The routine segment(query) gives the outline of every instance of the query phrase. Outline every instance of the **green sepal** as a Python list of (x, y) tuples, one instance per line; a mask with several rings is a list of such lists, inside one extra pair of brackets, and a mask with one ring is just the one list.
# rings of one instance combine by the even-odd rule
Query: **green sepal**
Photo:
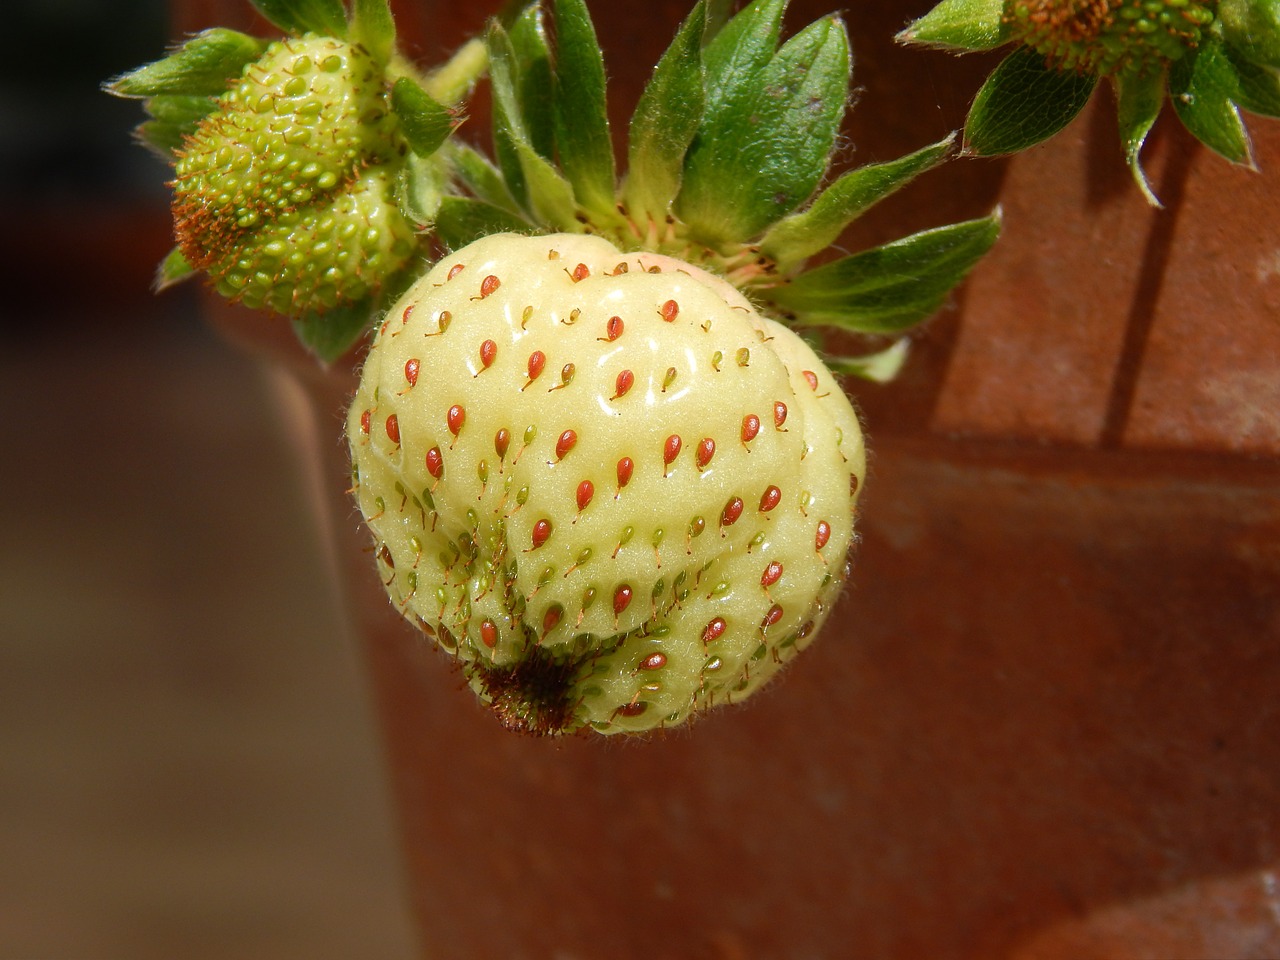
[(906, 338), (900, 338), (887, 348), (870, 354), (858, 356), (826, 356), (823, 361), (836, 374), (853, 376), (876, 383), (886, 383), (894, 380), (905, 364), (911, 342)]
[(486, 157), (471, 147), (456, 142), (450, 146), (449, 154), (454, 176), (458, 182), (476, 198), (490, 205), (499, 207), (515, 215), (520, 216), (520, 207), (511, 194), (501, 174)]
[(435, 223), (435, 235), (451, 250), (457, 250), (482, 237), (503, 232), (525, 233), (530, 229), (529, 224), (514, 213), (478, 199), (454, 196), (445, 196), (440, 205)]
[(106, 83), (107, 92), (123, 97), (144, 98), (175, 95), (184, 96), (218, 97), (225, 93), (229, 82), (241, 75), (245, 66), (258, 59), (266, 48), (266, 41), (230, 29), (214, 28), (197, 34), (164, 59), (145, 65)]
[(1252, 167), (1253, 163), (1249, 139), (1233, 98), (1237, 94), (1238, 80), (1219, 38), (1209, 35), (1196, 51), (1171, 65), (1168, 82), (1171, 101), (1179, 118), (1187, 129), (1202, 143), (1232, 162)]
[(351, 43), (362, 45), (377, 63), (385, 66), (390, 60), (395, 49), (396, 31), (393, 15), (388, 0), (353, 0), (350, 28)]
[(333, 363), (340, 358), (355, 344), (370, 325), (374, 308), (371, 300), (366, 299), (355, 303), (339, 305), (322, 313), (313, 312), (291, 320), (294, 332), (306, 348), (325, 364)]
[(1140, 163), (1140, 151), (1162, 108), (1166, 93), (1164, 72), (1132, 70), (1117, 76), (1114, 81), (1117, 103), (1117, 119), (1125, 158), (1135, 181), (1150, 204), (1156, 207), (1163, 206), (1152, 190)]
[(715, 110), (709, 97), (707, 115), (686, 159), (684, 182), (676, 206), (679, 215), (703, 242), (739, 242), (754, 237), (809, 198), (827, 170), (849, 94), (851, 57), (843, 22), (833, 15), (814, 22), (791, 38), (764, 68), (733, 89), (726, 89)]
[(1062, 130), (1083, 109), (1097, 83), (1097, 76), (1055, 70), (1047, 66), (1043, 56), (1028, 48), (1021, 48), (1014, 51), (999, 64), (981, 87), (967, 118), (964, 133), (966, 151), (977, 155), (994, 156), (1014, 153), (1042, 142)]
[(943, 0), (926, 15), (912, 22), (895, 37), (899, 43), (958, 51), (972, 51), (992, 49), (1011, 40), (1011, 28), (1004, 18), (1004, 0)]
[(553, 161), (555, 148), (555, 125), (552, 92), (554, 80), (544, 10), (541, 4), (535, 3), (527, 7), (512, 24), (509, 34), (515, 58), (519, 109), (529, 143), (540, 156)]
[(706, 20), (704, 0), (699, 0), (659, 62), (638, 103), (630, 122), (628, 170), (623, 196), (631, 217), (660, 221), (667, 216), (681, 185), (684, 159), (701, 121), (705, 104), (704, 81), (701, 52)]
[(595, 216), (606, 221), (615, 218), (616, 170), (606, 106), (606, 82), (601, 49), (584, 0), (555, 0), (556, 54), (554, 68), (555, 141), (560, 166), (572, 186), (578, 203)]
[(1236, 77), (1236, 91), (1233, 98), (1239, 107), (1258, 115), (1280, 118), (1280, 71), (1250, 62), (1227, 45), (1226, 53), (1232, 64)]
[(284, 32), (299, 35), (310, 32), (346, 40), (348, 24), (343, 0), (249, 0), (259, 13)]
[(401, 211), (408, 220), (420, 229), (430, 227), (434, 222), (449, 183), (449, 168), (435, 159), (425, 158), (415, 153), (410, 155), (397, 174), (394, 194)]
[(895, 334), (930, 316), (944, 303), (948, 293), (992, 246), (1001, 232), (999, 210), (987, 217), (931, 229), (840, 259), (800, 275), (789, 284), (760, 291), (760, 296), (790, 314), (798, 325), (826, 325), (865, 334)]
[(1280, 68), (1280, 0), (1221, 0), (1218, 11), (1218, 18), (1221, 25), (1222, 35), (1229, 49), (1237, 52), (1240, 58), (1258, 66), (1274, 68)]
[(164, 290), (195, 275), (196, 271), (187, 261), (180, 249), (174, 248), (159, 264), (156, 273), (153, 286), (157, 292)]
[(407, 77), (399, 77), (391, 88), (391, 106), (401, 122), (402, 130), (412, 151), (425, 158), (436, 152), (447, 139), (459, 123), (454, 113), (431, 97), (418, 83)]
[(706, 0), (705, 7), (705, 22), (706, 26), (705, 41), (714, 38), (730, 19), (733, 6), (733, 0)]
[(707, 116), (714, 117), (722, 108), (722, 99), (751, 85), (776, 52), (781, 32), (781, 26), (787, 0), (754, 0), (719, 30), (705, 47), (703, 58), (705, 70)]
[(869, 208), (947, 158), (954, 147), (956, 134), (952, 133), (943, 140), (895, 160), (863, 166), (846, 173), (825, 189), (805, 210), (787, 217), (772, 226), (764, 236), (760, 244), (762, 253), (776, 262), (779, 270), (784, 273), (833, 244), (848, 225)]
[(202, 96), (164, 95), (150, 98), (145, 103), (145, 109), (150, 118), (138, 126), (136, 133), (139, 140), (170, 160), (183, 145), (187, 137), (193, 133), (201, 120), (217, 108), (217, 101), (212, 97)]

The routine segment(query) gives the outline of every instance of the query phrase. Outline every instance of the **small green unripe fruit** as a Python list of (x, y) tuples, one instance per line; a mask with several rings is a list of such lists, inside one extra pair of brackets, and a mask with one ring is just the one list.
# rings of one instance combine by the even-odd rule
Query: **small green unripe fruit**
[(689, 264), (647, 253), (623, 253), (602, 238), (579, 235), (528, 237), (500, 233), (446, 256), (391, 309), (372, 346), (347, 420), (358, 503), (373, 533), (380, 574), (395, 607), (459, 661), (472, 688), (509, 729), (556, 735), (587, 727), (606, 734), (679, 725), (698, 713), (752, 696), (815, 638), (841, 591), (865, 460), (862, 432), (850, 402), (811, 348), (787, 328), (761, 315), (732, 286)]
[(1053, 66), (1065, 71), (1078, 71), (1105, 76), (1129, 71), (1144, 72), (1179, 59), (1195, 46), (1214, 19), (1214, 4), (1187, 0), (1007, 0), (1005, 18), (1021, 41), (1045, 56)]
[[(406, 148), (387, 96), (382, 69), (363, 49), (329, 37), (306, 36), (274, 42), (219, 102), (184, 145), (176, 162), (173, 207), (177, 240), (184, 257), (195, 269), (207, 271), (223, 292), (294, 316), (363, 298), (408, 257), (405, 241), (413, 232), (399, 212), (389, 189), (390, 173), (398, 169)], [(387, 231), (387, 237), (371, 243), (369, 230)], [(355, 271), (356, 258), (375, 256)]]

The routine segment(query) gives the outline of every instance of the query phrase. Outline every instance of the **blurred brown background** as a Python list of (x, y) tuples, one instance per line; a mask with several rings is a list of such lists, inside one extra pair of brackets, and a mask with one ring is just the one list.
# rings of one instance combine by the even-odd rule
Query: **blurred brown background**
[(99, 82), (157, 56), (174, 37), (162, 2), (7, 0), (0, 40), (0, 359), (0, 442), (4, 495), (0, 502), (0, 959), (406, 957), (414, 953), (364, 677), (342, 610), (328, 585), (321, 546), (278, 424), (277, 397), (254, 363), (213, 337), (197, 317), (191, 290), (152, 296), (150, 274), (170, 244), (161, 165), (129, 140), (138, 107), (102, 95)]

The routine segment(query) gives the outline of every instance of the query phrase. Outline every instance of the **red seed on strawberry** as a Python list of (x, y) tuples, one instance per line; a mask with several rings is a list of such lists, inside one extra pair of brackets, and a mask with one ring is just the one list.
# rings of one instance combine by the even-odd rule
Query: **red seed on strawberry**
[(578, 485), (575, 497), (579, 513), (590, 504), (594, 496), (594, 484), (589, 480), (583, 480)]
[(700, 441), (696, 451), (695, 458), (698, 469), (702, 470), (708, 466), (715, 454), (716, 448), (715, 442), (712, 438), (708, 437)]
[(405, 362), (404, 371), (404, 375), (407, 382), (411, 387), (417, 384), (420, 367), (420, 360), (417, 358), (411, 358)]
[(550, 537), (552, 533), (552, 525), (550, 521), (546, 519), (541, 519), (536, 521), (533, 527), (531, 537), (532, 546), (531, 549), (535, 550), (543, 546)]
[(776, 401), (774, 405), (774, 415), (775, 429), (781, 430), (787, 419), (788, 411), (786, 404), (780, 401)]
[(400, 441), (400, 435), (398, 418), (396, 414), (391, 414), (386, 418), (385, 425), (386, 434), (393, 444), (399, 445)]
[(571, 430), (565, 430), (560, 436), (557, 441), (555, 452), (557, 461), (562, 460), (573, 448), (577, 442), (577, 435), (575, 431)]
[(623, 457), (617, 462), (616, 471), (617, 485), (619, 492), (630, 482), (634, 468), (634, 463), (631, 457)]
[(612, 342), (617, 340), (622, 334), (624, 330), (624, 323), (621, 317), (614, 315), (606, 323), (606, 336), (602, 338), (604, 342)]
[(482, 369), (488, 369), (493, 363), (496, 358), (497, 352), (497, 345), (495, 341), (491, 339), (487, 339), (482, 342), (479, 352)]
[(682, 439), (678, 434), (669, 435), (664, 443), (663, 452), (664, 470), (663, 477), (667, 476), (666, 468), (670, 467), (672, 463), (676, 460), (682, 447)]
[(743, 444), (749, 444), (758, 435), (760, 428), (760, 420), (755, 414), (749, 414), (743, 417), (740, 436)]
[(673, 299), (669, 299), (663, 303), (659, 309), (659, 313), (662, 319), (669, 323), (675, 321), (679, 314), (679, 304)]

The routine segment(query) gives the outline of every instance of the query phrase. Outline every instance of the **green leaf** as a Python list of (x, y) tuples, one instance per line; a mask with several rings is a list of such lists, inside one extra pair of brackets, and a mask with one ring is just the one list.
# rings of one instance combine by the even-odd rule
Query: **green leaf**
[(616, 174), (606, 106), (606, 83), (601, 49), (584, 0), (555, 0), (556, 55), (555, 62), (555, 102), (556, 146), (561, 167), (582, 207), (601, 218), (611, 219), (616, 216), (615, 200)]
[(830, 246), (850, 223), (873, 205), (946, 159), (954, 145), (957, 136), (953, 133), (942, 140), (896, 160), (863, 166), (845, 174), (824, 190), (807, 209), (783, 219), (770, 228), (761, 241), (761, 252), (776, 261), (782, 273)]
[(733, 0), (706, 0), (706, 30), (705, 39), (709, 40), (715, 37), (729, 20), (732, 13)]
[(994, 243), (1000, 233), (999, 211), (988, 217), (927, 230), (833, 262), (799, 275), (790, 284), (760, 291), (760, 296), (795, 316), (797, 324), (834, 326), (861, 333), (896, 333), (932, 314), (941, 306), (952, 287), (961, 280)]
[(1237, 77), (1218, 37), (1207, 36), (1199, 48), (1171, 65), (1168, 80), (1170, 96), (1176, 113), (1189, 131), (1201, 142), (1232, 162), (1252, 167), (1253, 163), (1249, 140), (1237, 108), (1232, 99), (1237, 93)]
[(351, 42), (363, 45), (378, 64), (385, 65), (390, 61), (395, 48), (396, 30), (393, 16), (388, 0), (354, 0), (352, 11), (351, 30)]
[(809, 198), (826, 171), (849, 95), (851, 57), (843, 22), (834, 16), (814, 22), (789, 40), (763, 70), (723, 93), (714, 114), (709, 99), (707, 116), (689, 152), (685, 167), (685, 180), (677, 201), (677, 211), (703, 242), (742, 242), (756, 235)]
[(183, 255), (180, 249), (174, 248), (162, 261), (157, 269), (154, 283), (154, 287), (157, 292), (164, 290), (195, 275), (196, 272)]
[(373, 305), (368, 299), (356, 303), (342, 305), (321, 313), (311, 313), (291, 321), (295, 333), (303, 344), (326, 365), (340, 359), (356, 342), (371, 324)]
[(550, 160), (554, 159), (555, 123), (553, 113), (553, 99), (550, 95), (554, 81), (549, 43), (543, 7), (536, 3), (526, 8), (512, 25), (510, 36), (515, 57), (517, 85), (517, 101), (529, 143), (538, 154)]
[(229, 82), (240, 76), (245, 66), (259, 58), (266, 47), (266, 42), (234, 30), (215, 28), (197, 34), (166, 58), (141, 67), (109, 82), (105, 87), (109, 92), (122, 97), (151, 97), (170, 95), (218, 97), (225, 93)]
[(834, 373), (854, 376), (876, 383), (886, 383), (892, 381), (898, 375), (905, 363), (910, 344), (908, 338), (901, 338), (885, 349), (870, 354), (853, 357), (847, 356), (825, 357), (824, 361)]
[(342, 0), (250, 0), (253, 6), (267, 19), (284, 32), (299, 35), (309, 32), (327, 35), (342, 39), (347, 37), (347, 25), (346, 11)]
[(1226, 52), (1235, 72), (1237, 89), (1234, 98), (1238, 106), (1253, 113), (1269, 117), (1280, 117), (1280, 71), (1256, 64), (1245, 59), (1227, 46)]
[(151, 118), (137, 127), (138, 138), (145, 144), (169, 158), (182, 147), (187, 137), (194, 132), (199, 122), (217, 107), (217, 102), (213, 97), (174, 95), (163, 95), (148, 99), (145, 103), (145, 110)]
[(449, 136), (457, 125), (457, 119), (451, 111), (431, 97), (419, 84), (407, 77), (400, 77), (393, 85), (391, 95), (392, 108), (401, 121), (403, 131), (411, 149), (420, 156), (426, 157), (436, 152)]
[(1232, 59), (1244, 60), (1256, 66), (1275, 68), (1280, 68), (1280, 0), (1222, 0), (1217, 11), (1223, 37), (1229, 50), (1237, 54)]
[(991, 50), (1009, 41), (1011, 30), (1004, 18), (1004, 0), (944, 0), (926, 14), (909, 25), (894, 38), (900, 43), (959, 51)]
[(1054, 70), (1046, 66), (1043, 56), (1028, 48), (1018, 48), (1001, 62), (982, 86), (969, 113), (964, 131), (966, 150), (979, 155), (994, 156), (1017, 152), (1042, 142), (1062, 130), (1085, 106), (1096, 84), (1096, 76)]
[(468, 146), (456, 143), (450, 150), (449, 154), (456, 180), (478, 199), (491, 205), (499, 207), (515, 215), (519, 215), (519, 206), (514, 199), (500, 173), (486, 157)]
[(449, 171), (445, 165), (414, 153), (409, 156), (397, 175), (394, 196), (404, 216), (420, 228), (427, 228), (434, 222), (449, 182)]
[(628, 173), (623, 195), (632, 217), (638, 219), (646, 217), (661, 222), (667, 215), (680, 187), (685, 156), (701, 121), (705, 100), (701, 48), (705, 22), (705, 4), (699, 0), (659, 62), (639, 101), (630, 123)]
[(482, 237), (497, 233), (512, 232), (519, 233), (528, 232), (529, 224), (516, 215), (497, 206), (476, 199), (454, 196), (445, 196), (440, 206), (435, 223), (436, 236), (451, 250), (456, 250)]
[(1157, 207), (1162, 206), (1152, 190), (1140, 164), (1140, 152), (1147, 136), (1158, 116), (1165, 98), (1165, 77), (1162, 71), (1130, 71), (1115, 77), (1118, 124), (1126, 161), (1137, 184), (1151, 205)]

